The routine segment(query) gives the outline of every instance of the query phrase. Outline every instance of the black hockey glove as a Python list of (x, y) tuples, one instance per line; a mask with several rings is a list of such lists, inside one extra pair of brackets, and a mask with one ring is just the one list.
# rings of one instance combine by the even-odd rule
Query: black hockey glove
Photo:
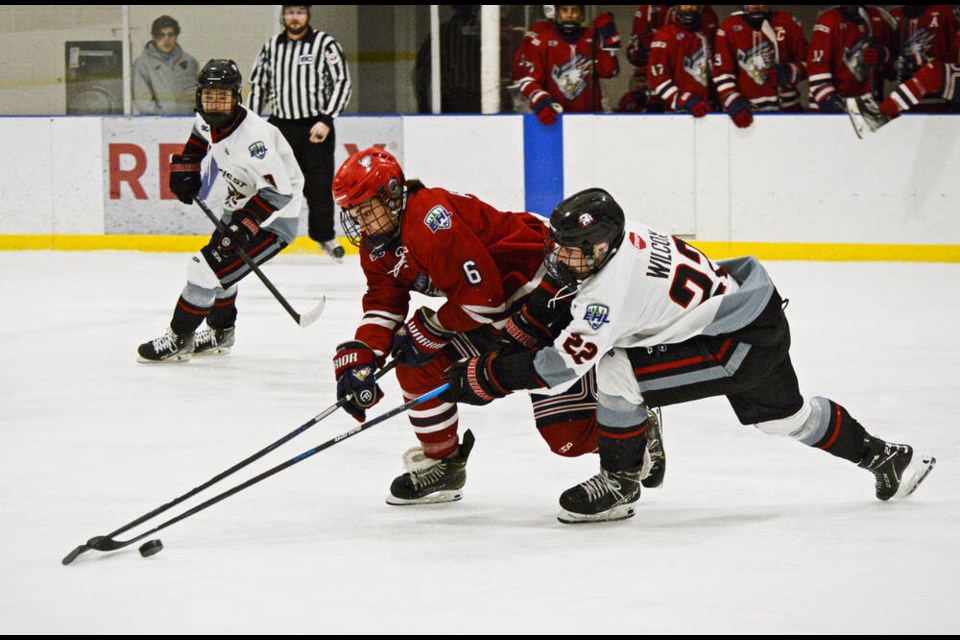
[(366, 343), (358, 341), (349, 341), (339, 345), (333, 360), (337, 382), (337, 403), (347, 399), (342, 408), (361, 423), (367, 418), (365, 411), (375, 405), (384, 395), (376, 381), (375, 373), (381, 360)]
[(824, 100), (819, 106), (820, 111), (824, 113), (846, 113), (846, 108), (843, 99), (838, 94), (833, 93)]
[(450, 332), (441, 326), (433, 310), (422, 306), (410, 318), (394, 335), (392, 353), (395, 360), (402, 365), (416, 367), (424, 365), (446, 346), (455, 337), (455, 332)]
[[(254, 237), (259, 233), (260, 229), (256, 221), (252, 216), (240, 215), (238, 221), (231, 223), (227, 228), (227, 234), (218, 234), (217, 241), (221, 253), (227, 255), (232, 254), (238, 245), (243, 246), (248, 246)], [(236, 218), (238, 214), (234, 214)]]
[(505, 388), (495, 378), (492, 367), (493, 362), (498, 356), (499, 352), (492, 352), (480, 356), (462, 360), (448, 367), (443, 376), (450, 383), (450, 388), (438, 396), (441, 401), (454, 403), (458, 402), (481, 406), (508, 395), (511, 391)]
[(171, 159), (170, 168), (169, 187), (171, 192), (177, 196), (178, 200), (184, 204), (192, 204), (194, 198), (200, 194), (201, 187), (200, 158), (196, 156), (174, 154)]
[(538, 286), (527, 298), (520, 311), (515, 312), (507, 321), (500, 338), (500, 343), (505, 353), (511, 353), (538, 348), (550, 345), (558, 334), (571, 321), (570, 308), (572, 296), (559, 296), (563, 287), (547, 272)]

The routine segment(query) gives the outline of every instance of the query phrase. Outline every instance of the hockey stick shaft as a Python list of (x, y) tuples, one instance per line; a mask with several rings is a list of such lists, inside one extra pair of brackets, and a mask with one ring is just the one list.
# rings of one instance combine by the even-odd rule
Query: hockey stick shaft
[[(95, 540), (99, 538), (111, 539), (169, 510), (259, 459), (275, 449), (296, 437), (324, 419), (349, 402), (350, 398), (346, 397), (341, 399), (296, 429), (202, 484), (130, 522), (105, 536), (98, 536), (90, 540)], [(68, 564), (79, 555), (90, 548), (85, 545), (81, 545), (65, 558), (63, 564)], [(381, 369), (380, 375), (387, 373), (398, 364), (399, 360), (392, 360)]]
[(285, 298), (262, 272), (254, 261), (242, 248), (237, 240), (220, 220), (199, 196), (195, 196), (194, 201), (214, 224), (219, 232), (233, 241), (236, 252), (244, 262), (257, 276), (271, 293), (283, 307), (300, 326), (307, 326), (316, 320), (323, 308), (325, 300), (321, 300), (318, 306), (307, 313), (302, 315), (295, 310)]
[[(302, 461), (351, 437), (431, 399), (441, 394), (449, 388), (449, 382), (431, 391), (390, 410), (383, 414), (359, 425), (268, 470), (209, 499), (182, 513), (131, 539), (122, 541), (112, 539), (112, 536), (100, 536), (90, 539), (85, 547), (106, 552), (120, 549), (137, 542), (158, 532), (207, 508)], [(80, 553), (71, 552), (74, 558)], [(65, 557), (64, 564), (69, 564)]]

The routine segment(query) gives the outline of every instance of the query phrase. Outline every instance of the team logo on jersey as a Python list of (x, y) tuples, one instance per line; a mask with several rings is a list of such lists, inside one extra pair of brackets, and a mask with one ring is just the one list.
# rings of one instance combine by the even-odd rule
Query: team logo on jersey
[(434, 233), (440, 230), (450, 229), (452, 225), (452, 214), (441, 205), (437, 205), (428, 212), (424, 220), (424, 224)]
[(646, 244), (642, 237), (639, 236), (633, 232), (630, 232), (629, 237), (630, 241), (633, 246), (639, 250), (642, 250), (646, 248)]
[(607, 306), (599, 304), (595, 304), (587, 307), (586, 312), (583, 318), (594, 330), (598, 330), (605, 324), (609, 322), (609, 309)]
[(586, 228), (594, 224), (595, 220), (593, 216), (588, 212), (586, 212), (581, 214), (578, 218), (578, 223), (581, 228)]
[(263, 160), (267, 152), (267, 148), (265, 144), (261, 141), (257, 141), (249, 145), (248, 147), (251, 157)]
[(303, 65), (314, 64), (315, 56), (311, 54), (306, 54), (299, 56), (298, 60), (298, 64)]

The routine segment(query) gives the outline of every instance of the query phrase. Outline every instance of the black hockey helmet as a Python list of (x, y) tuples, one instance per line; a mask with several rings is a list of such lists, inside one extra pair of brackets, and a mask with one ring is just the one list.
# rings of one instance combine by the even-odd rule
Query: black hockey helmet
[(692, 27), (696, 28), (699, 24), (702, 15), (703, 5), (673, 5), (674, 17), (677, 23), (688, 27)]
[[(559, 203), (550, 216), (550, 232), (545, 253), (545, 265), (552, 275), (565, 285), (575, 287), (588, 275), (598, 272), (618, 249), (625, 235), (625, 217), (622, 209), (608, 192), (599, 188), (591, 188), (576, 193)], [(579, 274), (558, 258), (562, 247), (580, 249), (583, 254), (583, 264)]]
[[(238, 67), (233, 60), (221, 59), (211, 59), (204, 65), (198, 77), (198, 83), (196, 95), (196, 110), (207, 123), (213, 127), (222, 128), (228, 125), (234, 119), (241, 103), (241, 91), (242, 77)], [(203, 109), (202, 94), (203, 89), (227, 89), (231, 91), (233, 101), (230, 113), (208, 113)]]

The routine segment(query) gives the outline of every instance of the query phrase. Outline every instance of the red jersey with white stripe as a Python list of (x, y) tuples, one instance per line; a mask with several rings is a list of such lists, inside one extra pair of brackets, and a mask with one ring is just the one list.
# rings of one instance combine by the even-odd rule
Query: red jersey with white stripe
[(383, 355), (389, 352), (394, 332), (407, 317), (411, 291), (447, 299), (437, 311), (437, 319), (448, 331), (465, 332), (486, 324), (501, 328), (518, 300), (531, 293), (541, 280), (544, 242), (549, 230), (541, 218), (526, 212), (501, 212), (472, 195), (459, 194), (439, 188), (420, 188), (409, 193), (401, 220), (401, 242), (382, 253), (361, 252), (361, 264), (367, 280), (367, 290), (362, 299), (364, 315), (355, 337)]
[(666, 25), (658, 30), (651, 45), (647, 81), (653, 95), (662, 100), (669, 110), (677, 110), (677, 98), (687, 92), (701, 99), (710, 100), (712, 43), (702, 30), (692, 30), (675, 23)]
[[(721, 23), (715, 42), (716, 50), (713, 61), (713, 73), (722, 106), (726, 107), (735, 98), (741, 96), (749, 100), (756, 111), (792, 110), (799, 106), (800, 98), (796, 83), (806, 77), (807, 42), (801, 25), (795, 17), (783, 11), (772, 11), (768, 22), (770, 29), (768, 33), (761, 29), (754, 29), (741, 13), (735, 13)], [(775, 79), (767, 78), (766, 71), (778, 64), (794, 64), (794, 82), (779, 88)]]
[[(612, 78), (619, 74), (619, 64), (615, 49), (605, 49), (598, 43), (594, 50), (593, 42), (595, 30), (591, 27), (584, 27), (576, 40), (572, 42), (564, 38), (552, 21), (541, 21), (534, 24), (527, 33), (514, 59), (513, 80), (518, 83), (520, 91), (532, 105), (541, 99), (545, 93), (560, 105), (566, 113), (585, 113), (602, 110), (602, 92), (598, 78)], [(592, 60), (596, 58), (595, 74)]]
[(810, 42), (807, 67), (811, 94), (811, 107), (815, 108), (834, 93), (843, 98), (869, 95), (875, 87), (880, 88), (883, 76), (888, 74), (891, 60), (882, 61), (875, 69), (865, 64), (863, 50), (871, 41), (890, 50), (893, 43), (893, 29), (879, 9), (873, 6), (864, 6), (870, 22), (860, 19), (850, 20), (837, 8), (826, 11), (816, 20)]

